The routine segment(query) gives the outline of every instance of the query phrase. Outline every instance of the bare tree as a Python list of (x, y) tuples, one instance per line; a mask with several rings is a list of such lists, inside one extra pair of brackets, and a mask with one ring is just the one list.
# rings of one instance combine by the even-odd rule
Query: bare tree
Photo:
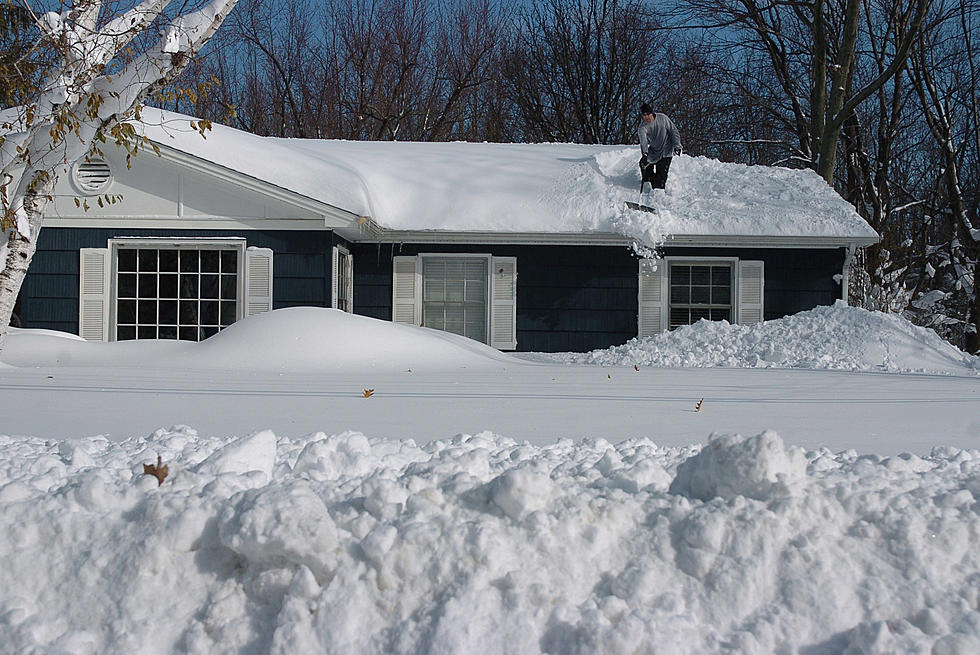
[[(760, 2), (756, 0), (681, 0), (687, 11), (687, 24), (708, 27), (722, 47), (763, 54), (770, 62), (773, 84), (767, 86), (776, 107), (786, 114), (784, 120), (791, 125), (798, 156), (829, 182), (833, 184), (840, 135), (845, 123), (863, 103), (903, 68), (916, 35), (934, 0), (896, 0), (880, 3), (876, 0), (787, 0), (783, 2)], [(864, 46), (872, 36), (866, 30), (864, 16), (868, 11), (894, 14), (889, 22), (906, 26), (899, 32), (886, 32), (882, 37), (888, 41), (889, 60), (877, 76), (857, 81), (855, 74), (861, 64)], [(875, 19), (870, 29), (877, 29), (883, 24)]]
[[(4, 238), (0, 251), (0, 350), (4, 343), (14, 305), (33, 255), (46, 211), (61, 169), (87, 155), (94, 146), (110, 138), (133, 153), (142, 143), (131, 124), (123, 122), (137, 113), (140, 102), (154, 89), (173, 80), (194, 53), (214, 34), (238, 0), (208, 0), (195, 11), (178, 16), (164, 16), (170, 0), (144, 0), (118, 16), (99, 0), (79, 0), (60, 12), (49, 12), (37, 18), (41, 36), (37, 47), (51, 50), (55, 64), (43, 76), (24, 104), (0, 112), (0, 200)], [(156, 26), (162, 33), (143, 48), (136, 50), (143, 32)]]
[(946, 278), (944, 293), (965, 298), (965, 310), (959, 320), (963, 325), (963, 345), (970, 353), (980, 353), (980, 313), (977, 294), (978, 264), (980, 257), (980, 226), (977, 222), (975, 203), (971, 217), (970, 204), (961, 172), (969, 155), (975, 162), (980, 144), (980, 115), (978, 108), (980, 85), (976, 47), (980, 29), (976, 22), (980, 9), (965, 0), (956, 0), (947, 6), (941, 2), (940, 19), (928, 30), (920, 33), (910, 71), (913, 84), (921, 104), (921, 111), (933, 139), (938, 161), (934, 177), (937, 191), (934, 216), (940, 219), (943, 238), (932, 250), (931, 277)]
[(668, 63), (666, 41), (656, 30), (657, 26), (641, 2), (634, 0), (583, 0), (579, 2), (545, 0), (523, 8), (519, 16), (516, 39), (510, 50), (504, 73), (523, 135), (526, 139), (540, 141), (573, 141), (587, 143), (622, 143), (634, 140), (639, 105), (648, 99), (666, 110), (658, 92)]

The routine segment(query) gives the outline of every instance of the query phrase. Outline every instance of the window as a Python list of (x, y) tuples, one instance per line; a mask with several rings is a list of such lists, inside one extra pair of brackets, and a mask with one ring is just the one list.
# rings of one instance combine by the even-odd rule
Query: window
[(724, 320), (743, 325), (763, 322), (764, 289), (765, 281), (763, 261), (718, 257), (693, 260), (689, 258), (669, 257), (665, 259), (644, 259), (639, 262), (638, 297), (638, 337), (650, 336), (667, 330), (694, 323), (702, 318), (714, 321)]
[(332, 307), (336, 308), (349, 313), (353, 312), (353, 257), (347, 249), (340, 246), (334, 246), (333, 250), (332, 275)]
[(398, 256), (393, 258), (392, 303), (392, 320), (397, 323), (408, 323), (455, 333), (485, 343), (502, 350), (516, 350), (516, 302), (517, 274), (515, 257), (496, 257), (486, 254), (423, 254), (416, 256)]
[(239, 318), (240, 296), (239, 276), (242, 268), (243, 244), (212, 242), (159, 243), (149, 242), (132, 243), (120, 242), (115, 244), (114, 323), (116, 340), (159, 339), (203, 340), (235, 322)]
[(487, 343), (488, 260), (484, 257), (459, 259), (435, 257), (424, 257), (422, 268), (423, 296), (422, 311), (422, 325), (464, 336), (482, 342)]
[(732, 267), (730, 263), (700, 264), (670, 263), (669, 268), (670, 307), (669, 312), (669, 329), (692, 324), (703, 318), (712, 321), (726, 320), (732, 323)]

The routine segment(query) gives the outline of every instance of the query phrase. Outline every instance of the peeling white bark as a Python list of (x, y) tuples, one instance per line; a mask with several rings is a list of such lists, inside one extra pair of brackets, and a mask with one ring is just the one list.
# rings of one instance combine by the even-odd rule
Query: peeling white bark
[[(136, 36), (148, 28), (172, 0), (146, 0), (99, 26), (100, 15), (105, 8), (102, 0), (81, 0), (62, 13), (51, 12), (40, 17), (38, 25), (43, 37), (58, 42), (61, 61), (39, 88), (36, 100), (24, 106), (0, 111), (0, 207), (5, 218), (0, 264), (0, 346), (2, 350), (16, 298), (36, 248), (44, 214), (59, 174), (88, 153), (98, 136), (128, 118), (154, 87), (172, 81), (195, 52), (214, 34), (239, 0), (209, 0), (201, 9), (173, 20), (157, 42), (110, 77), (105, 69)], [(96, 111), (90, 111), (88, 103), (93, 96), (100, 100)]]

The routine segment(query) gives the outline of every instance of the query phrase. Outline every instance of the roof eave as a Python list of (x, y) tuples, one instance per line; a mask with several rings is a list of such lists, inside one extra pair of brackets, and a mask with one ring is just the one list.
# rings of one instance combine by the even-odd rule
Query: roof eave
[[(604, 232), (511, 232), (489, 231), (413, 230), (391, 230), (380, 227), (370, 219), (362, 217), (359, 235), (340, 235), (355, 241), (361, 241), (385, 243), (423, 243), (558, 245), (583, 245), (628, 246), (637, 241), (621, 234)], [(863, 236), (703, 235), (670, 235), (663, 246), (670, 247), (759, 248), (843, 248), (850, 247), (863, 248), (877, 243), (879, 237)]]

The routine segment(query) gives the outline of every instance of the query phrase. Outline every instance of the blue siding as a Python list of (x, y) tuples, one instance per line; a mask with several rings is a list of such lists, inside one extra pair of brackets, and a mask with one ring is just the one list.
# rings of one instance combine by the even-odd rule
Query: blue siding
[[(120, 236), (197, 237), (243, 236), (249, 245), (274, 249), (274, 307), (330, 306), (331, 249), (336, 242), (346, 245), (354, 255), (354, 309), (357, 314), (391, 320), (392, 257), (423, 252), (464, 252), (516, 257), (518, 274), (517, 307), (518, 350), (526, 351), (585, 351), (621, 344), (637, 335), (637, 257), (626, 247), (476, 245), (348, 244), (328, 231), (247, 231), (161, 230), (45, 228), (20, 296), (20, 318), (24, 327), (45, 328), (77, 333), (79, 248), (106, 246), (109, 238)], [(844, 250), (665, 248), (663, 255), (692, 257), (723, 256), (765, 261), (765, 318), (769, 320), (834, 302), (840, 295), (840, 285), (832, 278), (841, 272)]]
[(273, 292), (274, 308), (297, 306), (331, 306), (331, 249), (336, 239), (329, 231), (302, 232), (298, 231), (242, 231), (100, 229), (46, 228), (41, 232), (36, 253), (32, 261), (20, 295), (20, 317), (23, 327), (54, 329), (78, 334), (79, 249), (88, 247), (97, 248), (106, 247), (108, 240), (115, 237), (222, 237), (239, 236), (245, 238), (248, 246), (272, 248), (274, 252), (274, 275)]
[[(392, 245), (354, 244), (355, 266), (354, 308), (357, 313), (385, 320), (391, 320), (392, 257), (430, 252), (490, 253), (496, 256), (516, 256), (518, 275), (517, 326), (518, 350), (547, 352), (586, 351), (621, 344), (636, 336), (638, 307), (637, 257), (626, 247), (431, 245), (407, 244)], [(840, 295), (840, 285), (832, 278), (841, 272), (845, 250), (664, 248), (663, 256), (708, 257), (737, 257), (744, 260), (762, 260), (765, 264), (765, 319), (770, 320), (822, 305), (833, 304)]]

